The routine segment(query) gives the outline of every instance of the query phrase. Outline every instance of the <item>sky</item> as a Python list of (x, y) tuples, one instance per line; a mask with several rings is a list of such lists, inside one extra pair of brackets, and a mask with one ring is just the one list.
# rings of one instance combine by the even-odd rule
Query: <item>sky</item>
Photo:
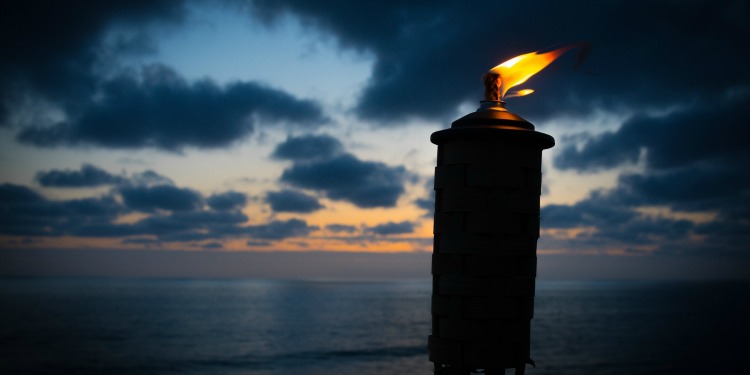
[[(508, 108), (557, 140), (554, 148), (544, 151), (541, 232), (538, 248), (541, 270), (554, 277), (683, 278), (747, 278), (750, 264), (750, 149), (745, 145), (750, 133), (750, 72), (747, 68), (750, 5), (743, 1), (460, 2), (456, 1), (239, 1), (166, 0), (162, 1), (33, 1), (2, 4), (0, 78), (0, 251), (2, 275), (45, 274), (130, 275), (149, 264), (150, 275), (333, 277), (368, 268), (368, 274), (429, 276), (429, 254), (432, 250), (432, 188), (436, 151), (428, 136), (478, 107), (483, 92), (481, 74), (516, 55), (572, 43), (583, 43), (521, 86), (536, 90), (531, 96), (508, 99)], [(228, 271), (233, 260), (242, 258), (247, 272)], [(198, 263), (214, 271), (201, 272)]]

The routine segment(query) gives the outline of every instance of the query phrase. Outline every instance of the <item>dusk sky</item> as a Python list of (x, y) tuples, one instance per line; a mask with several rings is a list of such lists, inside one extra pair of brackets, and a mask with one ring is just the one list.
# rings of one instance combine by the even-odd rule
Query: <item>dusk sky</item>
[[(246, 276), (259, 277), (357, 276), (357, 270), (370, 269), (368, 276), (392, 274), (429, 277), (429, 255), (432, 250), (432, 182), (437, 153), (429, 135), (477, 108), (483, 93), (481, 74), (515, 55), (567, 44), (582, 43), (519, 88), (534, 88), (533, 95), (508, 99), (508, 108), (556, 139), (556, 146), (544, 152), (539, 277), (748, 277), (750, 265), (750, 72), (747, 61), (750, 38), (748, 1), (482, 1), (146, 1), (18, 1), (2, 5), (0, 13), (0, 259), (0, 275), (46, 274)], [(232, 258), (241, 252), (250, 259), (245, 273)], [(366, 253), (398, 253), (391, 261)]]

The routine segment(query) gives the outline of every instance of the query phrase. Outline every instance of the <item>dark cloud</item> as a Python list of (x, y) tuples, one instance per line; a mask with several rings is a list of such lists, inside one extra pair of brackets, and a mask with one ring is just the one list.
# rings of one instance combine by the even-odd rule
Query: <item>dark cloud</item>
[(238, 211), (205, 211), (177, 212), (166, 214), (157, 214), (143, 219), (126, 228), (132, 230), (134, 234), (145, 234), (157, 236), (158, 240), (167, 242), (176, 241), (181, 242), (231, 238), (239, 231), (240, 225), (247, 221), (247, 216)]
[(284, 190), (276, 192), (267, 192), (265, 200), (270, 204), (273, 211), (278, 212), (310, 213), (323, 208), (316, 198), (312, 196), (296, 191), (289, 190)]
[(111, 196), (57, 201), (49, 200), (28, 187), (5, 183), (0, 186), (0, 233), (9, 235), (32, 236), (57, 236), (69, 233), (80, 227), (114, 220), (119, 215), (127, 211)]
[[(750, 180), (742, 169), (710, 167), (700, 164), (666, 170), (649, 170), (640, 174), (623, 174), (618, 180), (616, 187), (605, 191), (596, 191), (584, 200), (572, 205), (548, 205), (541, 209), (542, 228), (551, 229), (589, 228), (567, 243), (566, 248), (601, 248), (617, 246), (635, 251), (639, 248), (647, 248), (661, 252), (721, 254), (733, 254), (748, 256), (746, 244), (750, 237), (750, 213), (747, 209), (750, 205)], [(704, 218), (698, 221), (687, 220), (691, 217)], [(665, 209), (672, 214), (658, 212)], [(657, 212), (648, 215), (649, 210)]]
[(39, 146), (90, 144), (115, 148), (129, 148), (154, 147), (169, 150), (179, 150), (187, 146), (210, 148), (226, 146), (243, 139), (253, 132), (257, 120), (268, 122), (285, 122), (318, 125), (324, 121), (320, 108), (312, 101), (298, 100), (283, 92), (254, 83), (240, 82), (221, 87), (208, 80), (189, 83), (168, 67), (157, 65), (150, 65), (138, 76), (124, 74), (102, 83), (99, 94), (101, 98), (86, 104), (78, 112), (69, 114), (70, 120), (43, 127), (27, 127), (19, 133), (18, 140)]
[[(615, 239), (619, 236), (624, 243), (637, 242), (645, 236), (652, 239), (658, 248), (671, 251), (687, 251), (740, 252), (744, 249), (750, 227), (750, 212), (742, 207), (750, 205), (750, 176), (746, 171), (750, 158), (750, 152), (744, 142), (750, 135), (747, 125), (750, 121), (746, 108), (750, 105), (750, 91), (740, 90), (723, 95), (722, 100), (706, 105), (685, 106), (659, 115), (637, 115), (625, 122), (618, 130), (596, 135), (587, 135), (580, 146), (572, 145), (563, 148), (553, 160), (556, 168), (587, 172), (597, 171), (639, 163), (642, 167), (642, 171), (621, 173), (615, 187), (607, 191), (594, 193), (588, 199), (571, 206), (549, 206), (542, 209), (547, 218), (542, 226), (563, 227), (586, 225), (596, 228), (599, 236)], [(707, 217), (706, 222), (693, 222), (671, 218), (653, 219), (640, 215), (637, 209), (643, 207), (662, 207), (672, 211)], [(677, 233), (681, 234), (684, 243), (673, 245)]]
[(340, 224), (330, 224), (325, 226), (326, 230), (336, 233), (354, 233), (358, 230), (356, 226)]
[(308, 26), (333, 36), (345, 48), (366, 52), (375, 58), (372, 76), (360, 97), (356, 110), (364, 118), (397, 122), (411, 116), (440, 120), (453, 115), (458, 105), (467, 100), (474, 102), (481, 99), (480, 75), (497, 64), (514, 56), (560, 43), (587, 41), (591, 47), (581, 70), (573, 70), (577, 60), (576, 51), (569, 54), (526, 84), (538, 91), (535, 95), (512, 102), (514, 111), (533, 120), (556, 114), (583, 114), (596, 108), (621, 109), (661, 108), (666, 105), (683, 104), (696, 98), (712, 98), (728, 89), (748, 86), (750, 75), (744, 63), (748, 54), (740, 47), (750, 43), (750, 30), (743, 15), (750, 11), (748, 3), (741, 0), (662, 2), (586, 2), (576, 3), (551, 1), (509, 2), (487, 1), (470, 5), (453, 1), (402, 1), (366, 5), (356, 2), (313, 2), (298, 0), (272, 1), (258, 0), (254, 2), (257, 16), (270, 23), (288, 13), (300, 17)]
[(186, 211), (196, 210), (203, 206), (203, 198), (199, 192), (186, 188), (181, 188), (170, 185), (158, 185), (153, 187), (141, 186), (131, 186), (119, 188), (119, 192), (122, 196), (126, 206), (131, 209), (146, 212), (153, 212), (157, 210)]
[(541, 215), (543, 228), (570, 228), (592, 226), (614, 227), (634, 220), (638, 218), (639, 214), (626, 206), (613, 201), (613, 196), (604, 194), (600, 191), (595, 191), (588, 198), (573, 205), (548, 205), (542, 208)]
[(294, 161), (292, 166), (283, 171), (280, 181), (298, 188), (318, 191), (333, 200), (344, 200), (363, 208), (382, 207), (394, 207), (398, 199), (404, 192), (404, 184), (413, 177), (402, 166), (392, 167), (379, 162), (363, 161), (350, 153), (344, 152), (343, 147), (337, 139), (327, 135), (320, 136), (308, 135), (297, 137), (291, 137), (277, 146), (272, 155), (281, 159), (288, 159)]
[(212, 209), (222, 211), (240, 209), (246, 205), (247, 201), (247, 196), (243, 193), (232, 191), (222, 193), (210, 195), (206, 200), (206, 202)]
[(296, 137), (289, 136), (286, 141), (278, 145), (274, 151), (272, 157), (283, 160), (302, 161), (317, 159), (327, 159), (337, 155), (343, 152), (343, 146), (339, 140), (329, 135), (304, 135)]
[[(113, 195), (91, 198), (56, 201), (48, 199), (27, 187), (4, 183), (0, 188), (0, 234), (34, 237), (43, 236), (73, 236), (107, 238), (124, 238), (123, 243), (159, 244), (166, 242), (177, 242), (210, 240), (217, 241), (247, 235), (248, 231), (259, 230), (242, 226), (249, 219), (238, 208), (218, 210), (202, 209), (198, 204), (204, 200), (198, 192), (169, 186), (158, 186), (151, 188), (129, 188), (112, 191), (123, 193), (123, 205)], [(135, 209), (153, 213), (134, 222), (119, 223), (117, 218)], [(294, 232), (293, 222), (287, 230)]]
[(729, 99), (712, 107), (693, 107), (664, 116), (654, 117), (637, 117), (628, 121), (618, 130), (589, 138), (580, 149), (568, 145), (554, 160), (555, 167), (585, 172), (619, 166), (638, 161), (642, 155), (645, 171), (637, 173), (627, 173), (620, 176), (613, 194), (618, 200), (618, 204), (636, 205), (640, 204), (657, 205), (667, 205), (679, 210), (694, 211), (713, 210), (723, 212), (733, 211), (737, 203), (744, 200), (750, 188), (750, 178), (745, 170), (750, 160), (750, 153), (743, 141), (750, 136), (750, 131), (746, 125), (750, 122), (750, 117), (744, 109), (750, 104), (750, 94), (739, 98)]
[[(638, 206), (619, 205), (617, 193), (611, 191), (606, 193), (598, 192), (592, 194), (587, 198), (573, 205), (548, 205), (541, 209), (541, 224), (543, 229), (584, 229), (576, 234), (574, 238), (563, 240), (565, 248), (580, 250), (584, 252), (595, 251), (625, 251), (635, 253), (653, 252), (677, 252), (684, 253), (700, 251), (705, 249), (702, 242), (696, 242), (691, 239), (698, 225), (689, 220), (637, 211)], [(542, 236), (542, 246), (556, 242), (548, 237)]]
[(394, 207), (398, 199), (404, 192), (404, 184), (409, 176), (404, 167), (391, 167), (379, 162), (362, 161), (350, 154), (343, 154), (334, 158), (303, 163), (297, 163), (283, 171), (281, 181), (300, 188), (319, 191), (325, 194), (330, 199), (347, 201), (363, 208), (382, 207)]
[[(43, 147), (86, 145), (119, 148), (154, 147), (174, 151), (187, 147), (215, 148), (230, 145), (249, 136), (259, 123), (286, 124), (290, 126), (316, 126), (326, 121), (319, 105), (311, 100), (300, 100), (284, 92), (253, 82), (235, 82), (222, 87), (208, 80), (188, 82), (169, 67), (157, 64), (146, 66), (138, 74), (123, 68), (119, 60), (122, 56), (153, 52), (155, 30), (166, 25), (179, 26), (184, 22), (185, 8), (183, 1), (134, 1), (127, 4), (92, 2), (77, 3), (75, 7), (48, 2), (25, 5), (15, 4), (3, 7), (3, 21), (0, 27), (0, 49), (7, 52), (0, 65), (0, 125), (19, 125), (18, 140)], [(63, 112), (65, 120), (46, 114), (51, 109)]]
[(646, 161), (648, 168), (663, 169), (677, 167), (700, 162), (730, 161), (747, 155), (746, 139), (750, 138), (750, 115), (746, 109), (750, 104), (750, 86), (748, 91), (727, 95), (720, 101), (706, 105), (690, 106), (664, 115), (652, 116), (637, 116), (627, 121), (617, 130), (590, 137), (579, 150), (573, 145), (566, 146), (553, 161), (556, 168), (563, 169), (574, 169), (580, 171), (592, 171), (611, 168), (637, 162), (642, 152), (646, 153)]
[(79, 171), (66, 169), (67, 170), (53, 170), (37, 173), (35, 177), (39, 184), (45, 187), (70, 187), (74, 188), (81, 187), (92, 187), (124, 183), (127, 179), (121, 176), (113, 175), (106, 171), (90, 164), (84, 164)]
[[(168, 242), (197, 243), (204, 248), (217, 248), (225, 240), (239, 238), (250, 238), (267, 242), (305, 236), (319, 228), (299, 219), (275, 220), (259, 225), (245, 225), (249, 219), (241, 210), (247, 202), (247, 195), (232, 191), (214, 194), (206, 198), (197, 191), (168, 184), (137, 185), (133, 182), (146, 175), (145, 181), (163, 181), (164, 177), (152, 172), (136, 174), (138, 179), (125, 181), (111, 189), (109, 194), (94, 198), (53, 201), (27, 187), (7, 183), (0, 185), (0, 234), (30, 238), (44, 236), (69, 236), (103, 238), (119, 238), (125, 244), (137, 244), (145, 246), (158, 246)], [(145, 217), (132, 221), (120, 222), (122, 216), (137, 211), (148, 213)]]
[(315, 226), (309, 226), (304, 220), (296, 219), (290, 219), (285, 221), (281, 220), (275, 220), (265, 224), (245, 227), (245, 231), (253, 237), (262, 240), (280, 240), (291, 237), (301, 237), (306, 236), (311, 232), (319, 228)]
[(132, 223), (123, 223), (105, 222), (82, 226), (71, 232), (72, 235), (87, 237), (130, 237), (123, 240), (123, 243), (134, 243), (142, 240), (154, 244), (169, 242), (181, 242), (211, 240), (222, 240), (237, 237), (242, 232), (241, 225), (247, 221), (248, 217), (238, 211), (229, 212), (204, 210), (205, 211), (160, 213), (149, 216)]
[(139, 29), (152, 22), (177, 24), (181, 22), (185, 13), (184, 2), (172, 0), (141, 1), (105, 2), (90, 1), (78, 2), (75, 7), (65, 3), (52, 1), (36, 2), (11, 2), (3, 5), (0, 26), (0, 50), (4, 51), (0, 64), (0, 114), (0, 124), (8, 125), (16, 105), (21, 103), (24, 95), (30, 94), (39, 95), (63, 106), (73, 108), (85, 98), (89, 98), (95, 87), (97, 79), (93, 73), (101, 54), (103, 34), (114, 25)]
[(367, 231), (374, 234), (384, 236), (391, 235), (406, 234), (413, 233), (415, 224), (406, 220), (401, 222), (389, 222), (371, 227), (367, 228)]

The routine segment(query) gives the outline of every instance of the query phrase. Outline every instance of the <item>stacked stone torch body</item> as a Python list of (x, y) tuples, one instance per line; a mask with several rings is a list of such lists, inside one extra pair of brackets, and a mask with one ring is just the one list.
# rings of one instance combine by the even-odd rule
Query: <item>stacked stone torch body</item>
[(526, 363), (532, 363), (530, 353), (530, 324), (533, 316), (536, 268), (536, 248), (540, 225), (541, 161), (542, 150), (554, 147), (554, 139), (549, 135), (535, 131), (532, 124), (505, 109), (504, 103), (486, 94), (478, 110), (453, 122), (452, 127), (432, 134), (431, 141), (439, 146), (435, 174), (435, 198), (434, 251), (432, 261), (433, 288), (432, 301), (432, 334), (429, 338), (430, 361), (434, 362), (436, 374), (468, 374), (482, 369), (486, 374), (503, 374), (506, 368), (516, 368), (516, 374), (523, 374)]

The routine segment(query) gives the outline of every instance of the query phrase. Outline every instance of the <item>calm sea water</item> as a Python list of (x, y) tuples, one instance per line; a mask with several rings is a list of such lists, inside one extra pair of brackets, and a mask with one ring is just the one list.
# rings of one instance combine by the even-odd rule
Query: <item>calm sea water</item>
[[(427, 359), (426, 340), (430, 327), (429, 305), (431, 289), (430, 281), (365, 282), (199, 280), (21, 279), (0, 279), (0, 374), (432, 374), (432, 365)], [(556, 282), (539, 280), (532, 336), (532, 353), (538, 368), (527, 368), (527, 374), (750, 374), (748, 355), (750, 332), (750, 284), (735, 282)]]

